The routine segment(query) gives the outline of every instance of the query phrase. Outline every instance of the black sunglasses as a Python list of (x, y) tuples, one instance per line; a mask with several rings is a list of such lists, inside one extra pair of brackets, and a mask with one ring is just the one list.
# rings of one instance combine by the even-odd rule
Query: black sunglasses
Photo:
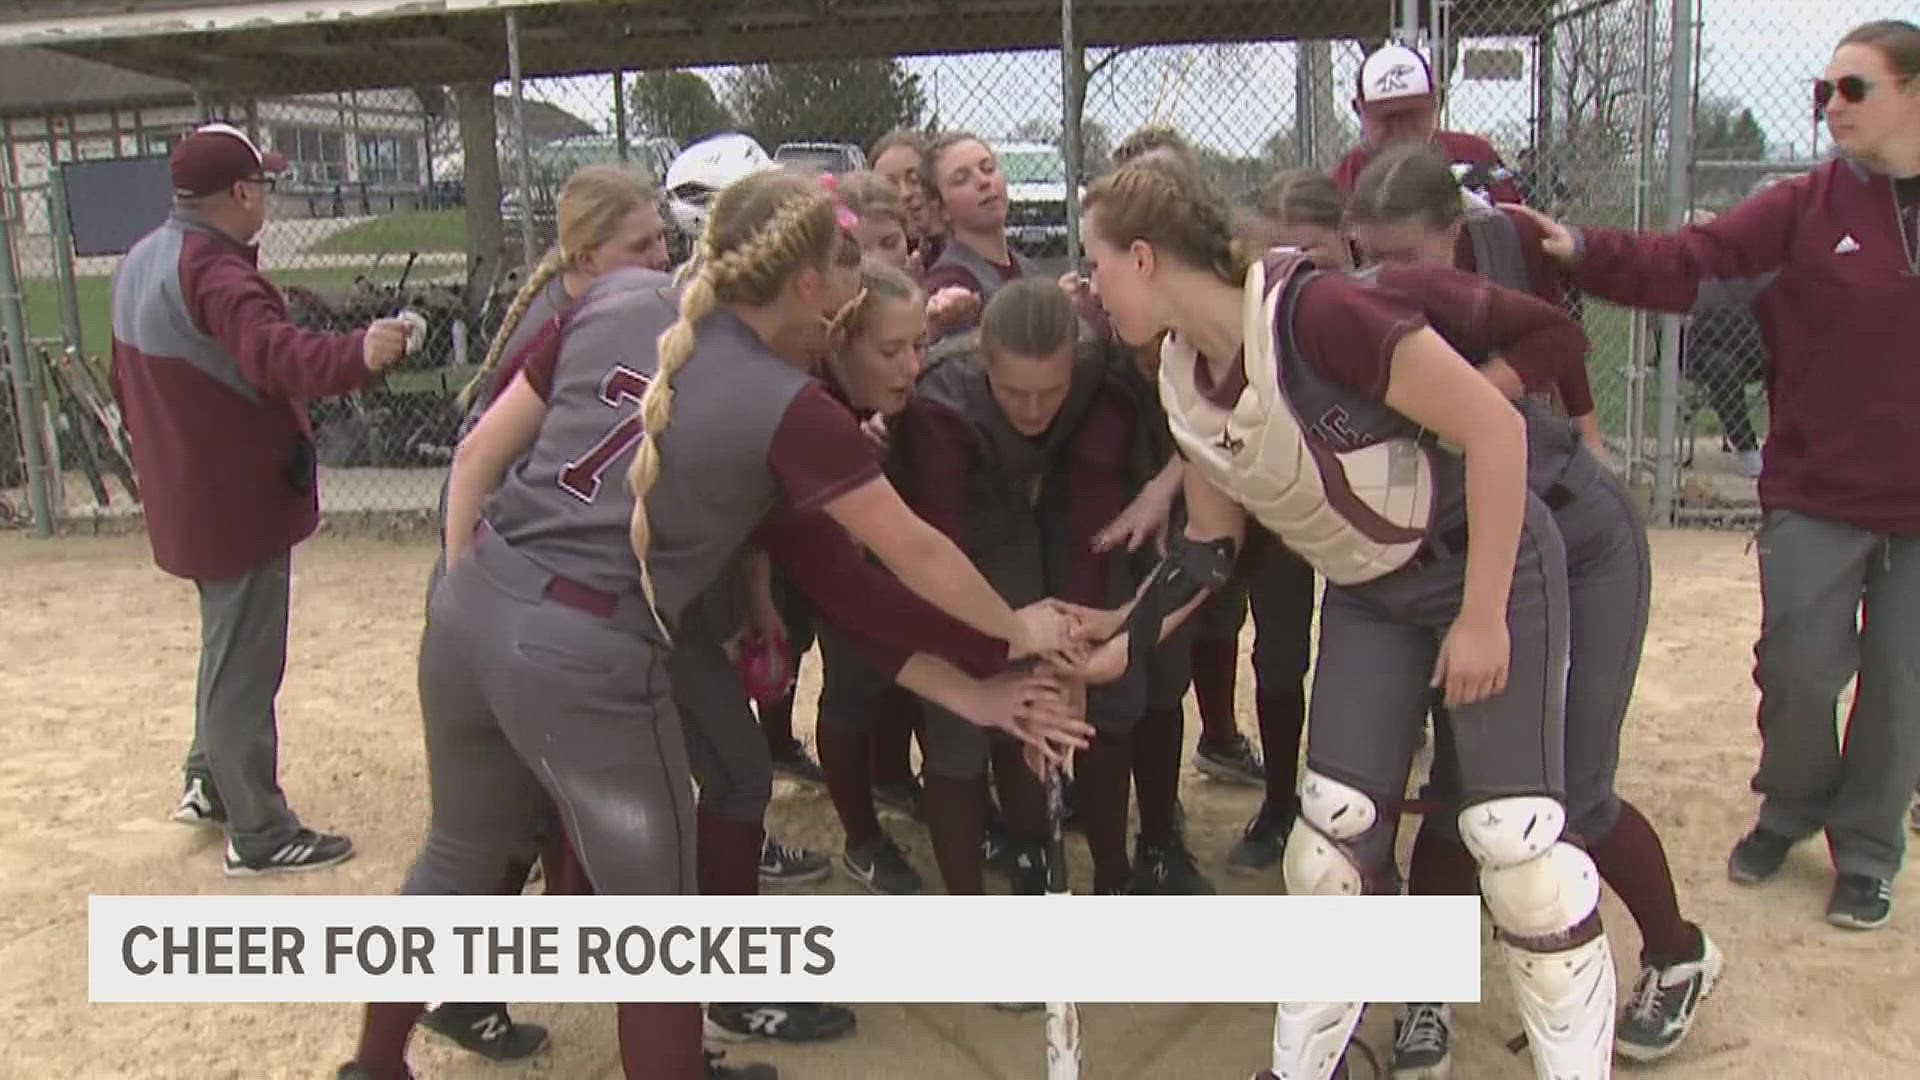
[[(1813, 84), (1815, 111), (1817, 116), (1823, 115), (1836, 94), (1850, 104), (1858, 104), (1864, 101), (1874, 87), (1878, 84), (1856, 75), (1847, 75), (1836, 80), (1816, 79)], [(1912, 76), (1895, 78), (1896, 83), (1905, 81)]]

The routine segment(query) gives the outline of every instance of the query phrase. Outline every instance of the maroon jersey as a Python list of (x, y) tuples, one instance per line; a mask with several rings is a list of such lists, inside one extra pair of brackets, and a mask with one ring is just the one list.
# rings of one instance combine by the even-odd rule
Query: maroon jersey
[[(1433, 133), (1432, 143), (1447, 159), (1462, 187), (1493, 203), (1520, 203), (1524, 201), (1513, 172), (1506, 166), (1493, 146), (1484, 138), (1468, 133), (1441, 130)], [(1362, 145), (1354, 148), (1334, 169), (1331, 177), (1342, 191), (1351, 193), (1361, 174), (1377, 152)]]
[(1681, 314), (1722, 304), (1751, 305), (1765, 343), (1771, 428), (1758, 487), (1762, 506), (1839, 520), (1873, 532), (1920, 533), (1920, 424), (1920, 365), (1914, 362), (1914, 342), (1920, 334), (1920, 209), (1920, 189), (1841, 159), (1761, 191), (1710, 223), (1655, 236), (1601, 228), (1579, 229), (1572, 283), (1596, 297), (1631, 306)]

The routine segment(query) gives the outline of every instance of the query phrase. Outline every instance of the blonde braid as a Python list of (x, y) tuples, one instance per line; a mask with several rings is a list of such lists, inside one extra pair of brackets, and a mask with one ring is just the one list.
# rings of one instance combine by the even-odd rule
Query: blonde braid
[(819, 195), (788, 200), (753, 238), (739, 248), (723, 253), (715, 251), (717, 214), (710, 216), (700, 245), (699, 268), (681, 295), (677, 320), (658, 337), (656, 370), (640, 402), (643, 435), (626, 478), (635, 501), (630, 526), (630, 541), (639, 564), (643, 595), (663, 635), (672, 643), (671, 633), (660, 613), (647, 559), (652, 535), (645, 502), (662, 469), (659, 439), (670, 426), (673, 394), (672, 379), (693, 355), (698, 324), (712, 314), (723, 300), (758, 291), (789, 273), (811, 255), (805, 234), (809, 216), (817, 209)]
[(568, 260), (559, 247), (548, 252), (516, 295), (506, 312), (479, 370), (462, 390), (458, 400), (463, 410), (470, 409), (474, 400), (482, 391), (483, 386), (505, 357), (507, 344), (533, 302), (554, 278), (562, 272)]

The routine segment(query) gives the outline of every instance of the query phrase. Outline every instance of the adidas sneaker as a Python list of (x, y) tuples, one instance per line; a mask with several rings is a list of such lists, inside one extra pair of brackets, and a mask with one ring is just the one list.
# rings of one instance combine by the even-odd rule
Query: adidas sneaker
[(352, 857), (353, 849), (351, 841), (345, 836), (322, 834), (304, 827), (295, 837), (268, 854), (256, 857), (243, 856), (229, 838), (224, 857), (224, 871), (228, 877), (246, 877), (315, 870), (334, 866)]

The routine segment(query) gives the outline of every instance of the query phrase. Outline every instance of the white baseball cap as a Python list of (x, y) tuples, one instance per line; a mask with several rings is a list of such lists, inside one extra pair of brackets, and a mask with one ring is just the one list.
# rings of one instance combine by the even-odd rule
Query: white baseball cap
[(1358, 103), (1361, 110), (1371, 116), (1389, 116), (1435, 105), (1436, 89), (1430, 65), (1419, 52), (1401, 45), (1387, 45), (1369, 55), (1362, 64), (1358, 79)]

